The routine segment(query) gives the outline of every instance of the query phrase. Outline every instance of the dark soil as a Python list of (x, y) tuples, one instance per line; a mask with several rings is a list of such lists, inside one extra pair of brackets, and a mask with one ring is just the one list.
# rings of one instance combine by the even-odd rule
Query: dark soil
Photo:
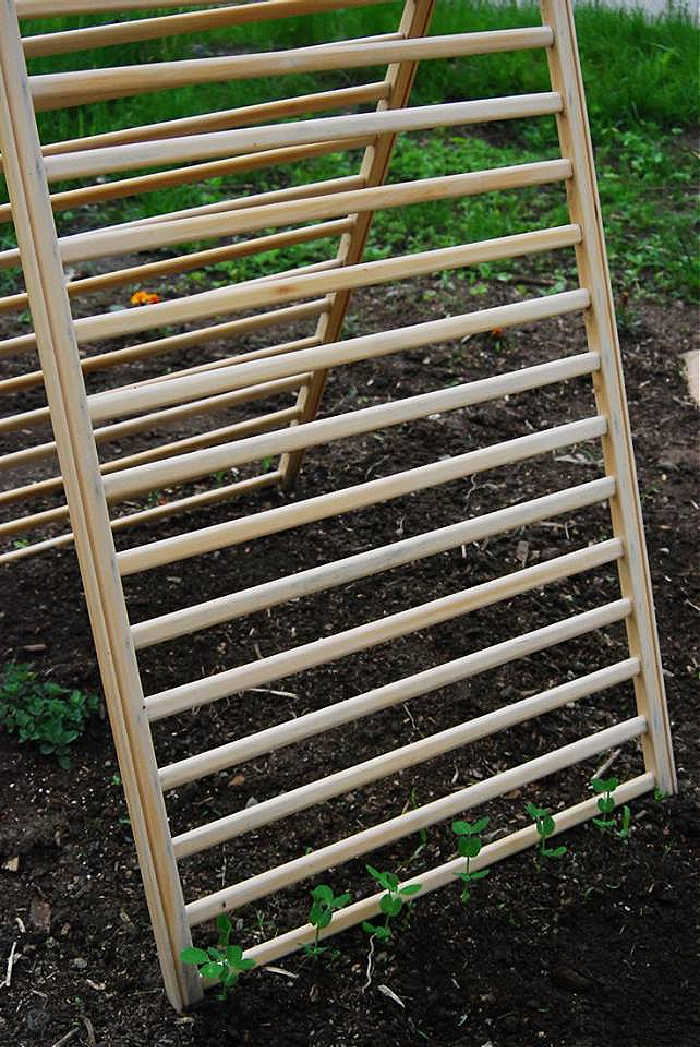
[[(211, 998), (190, 1014), (177, 1016), (165, 1001), (107, 722), (95, 719), (67, 771), (6, 737), (0, 738), (1, 979), (14, 944), (12, 985), (0, 988), (0, 1040), (10, 1045), (150, 1045), (461, 1045), (465, 1047), (693, 1047), (700, 1044), (699, 874), (700, 794), (697, 623), (697, 412), (685, 389), (679, 354), (690, 349), (697, 317), (682, 306), (626, 306), (623, 349), (680, 785), (680, 794), (659, 804), (649, 795), (633, 804), (633, 831), (628, 845), (585, 826), (567, 835), (565, 859), (541, 869), (530, 852), (495, 866), (463, 910), (457, 884), (418, 902), (389, 944), (377, 950), (370, 984), (364, 989), (369, 940), (359, 929), (339, 936), (340, 957), (320, 966), (295, 955), (278, 962), (283, 971), (254, 971), (226, 1005)], [(345, 516), (125, 579), (126, 598), (135, 621), (601, 476), (598, 446), (583, 445)], [(599, 506), (493, 539), (143, 652), (140, 660), (146, 693), (152, 693), (445, 595), (564, 552), (610, 536), (608, 509)], [(178, 790), (167, 802), (176, 832), (424, 736), (625, 656), (622, 629), (614, 626)], [(603, 603), (618, 594), (613, 565), (417, 634), (156, 725), (158, 763), (163, 764)], [(625, 685), (182, 862), (185, 896), (197, 897), (315, 848), (635, 714), (632, 691)], [(294, 498), (308, 497), (594, 413), (589, 382), (581, 380), (310, 451)], [(7, 566), (0, 576), (1, 662), (33, 660), (50, 678), (95, 691), (99, 682), (74, 554), (67, 549)], [(502, 336), (486, 335), (339, 371), (330, 378), (324, 411), (335, 413), (583, 351), (582, 324), (567, 319)], [(464, 285), (427, 280), (355, 298), (352, 332), (415, 322), (469, 297)], [(557, 809), (582, 799), (602, 756), (486, 806), (496, 836), (525, 824), (528, 798)], [(236, 936), (247, 946), (304, 922), (310, 883), (241, 909)], [(452, 855), (449, 827), (443, 825), (373, 854), (372, 864), (414, 876)], [(245, 503), (230, 503), (119, 537), (122, 548), (280, 504), (284, 497), (272, 488)], [(360, 859), (322, 877), (357, 898), (372, 891)], [(611, 769), (621, 779), (642, 769), (636, 745), (627, 745)], [(516, 298), (517, 289), (506, 285), (478, 307)], [(16, 405), (31, 408), (42, 401), (29, 392)], [(146, 378), (163, 367), (160, 358), (141, 372)], [(127, 454), (141, 445), (134, 440), (113, 450)]]

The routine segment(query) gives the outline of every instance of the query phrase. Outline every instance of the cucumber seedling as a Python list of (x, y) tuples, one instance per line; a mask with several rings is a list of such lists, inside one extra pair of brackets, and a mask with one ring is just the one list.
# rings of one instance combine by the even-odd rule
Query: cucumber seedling
[(381, 941), (385, 941), (392, 936), (390, 924), (399, 914), (406, 899), (418, 893), (421, 888), (422, 884), (414, 884), (400, 887), (398, 875), (390, 872), (380, 872), (368, 864), (364, 867), (370, 875), (385, 891), (380, 900), (379, 905), (380, 912), (384, 914), (385, 919), (383, 924), (362, 923), (363, 930)]
[(183, 964), (195, 966), (201, 977), (212, 981), (222, 987), (217, 999), (225, 1000), (229, 992), (236, 987), (241, 974), (250, 970), (256, 966), (255, 960), (244, 957), (242, 946), (230, 944), (232, 925), (230, 920), (226, 914), (221, 914), (217, 917), (216, 924), (219, 935), (216, 947), (210, 947), (206, 950), (192, 947), (183, 950), (180, 957)]
[(553, 848), (547, 847), (547, 839), (555, 834), (555, 822), (549, 810), (544, 808), (540, 808), (529, 801), (526, 805), (527, 812), (533, 820), (540, 839), (540, 858), (559, 859), (567, 853), (567, 847), (562, 845)]
[(459, 871), (456, 875), (464, 885), (460, 897), (463, 904), (467, 904), (471, 896), (471, 884), (475, 881), (483, 878), (488, 874), (489, 869), (471, 872), (471, 861), (479, 855), (482, 849), (483, 843), (480, 835), (489, 823), (489, 817), (485, 817), (473, 823), (462, 821), (454, 821), (451, 826), (452, 831), (457, 837), (457, 846), (459, 855), (466, 860), (466, 870)]
[(312, 903), (309, 916), (309, 921), (315, 929), (314, 942), (302, 945), (304, 953), (317, 959), (328, 950), (329, 946), (319, 946), (319, 932), (329, 926), (332, 920), (334, 912), (345, 907), (350, 900), (350, 894), (346, 893), (335, 897), (332, 887), (321, 883), (311, 891)]

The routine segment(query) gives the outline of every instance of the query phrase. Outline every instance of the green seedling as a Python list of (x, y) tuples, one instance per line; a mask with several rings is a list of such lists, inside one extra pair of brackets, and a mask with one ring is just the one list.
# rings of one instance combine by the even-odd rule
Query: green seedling
[(309, 921), (315, 929), (314, 939), (313, 943), (303, 945), (303, 950), (306, 955), (317, 959), (329, 950), (329, 946), (319, 946), (320, 931), (328, 927), (332, 920), (334, 912), (345, 907), (350, 900), (350, 894), (346, 893), (335, 897), (332, 887), (322, 884), (315, 887), (311, 892), (312, 902), (309, 917)]
[(210, 947), (206, 950), (194, 947), (183, 949), (180, 957), (183, 964), (195, 966), (200, 976), (217, 984), (222, 988), (217, 999), (225, 1000), (228, 994), (238, 983), (241, 974), (250, 970), (256, 966), (255, 960), (244, 958), (242, 946), (229, 944), (233, 925), (226, 914), (221, 914), (217, 917), (216, 924), (219, 935), (216, 947)]
[(540, 858), (558, 859), (564, 856), (567, 850), (566, 846), (562, 845), (552, 848), (547, 847), (546, 843), (547, 839), (554, 835), (555, 829), (554, 820), (550, 812), (546, 809), (538, 807), (529, 801), (526, 806), (527, 812), (533, 820), (540, 839)]
[(623, 805), (621, 825), (618, 829), (618, 818), (614, 815), (616, 804), (613, 793), (619, 784), (618, 778), (612, 777), (607, 779), (593, 778), (590, 784), (592, 791), (599, 797), (597, 803), (598, 809), (603, 817), (594, 817), (593, 822), (601, 832), (606, 833), (610, 832), (624, 840), (628, 840), (630, 836), (631, 810), (628, 805)]
[(79, 690), (70, 690), (55, 682), (42, 680), (38, 671), (28, 664), (10, 664), (0, 670), (0, 725), (10, 733), (16, 734), (21, 742), (32, 742), (37, 745), (40, 753), (55, 756), (62, 768), (71, 768), (70, 749), (85, 731), (88, 720), (99, 708), (99, 697)]
[(369, 922), (362, 922), (362, 929), (382, 942), (388, 940), (392, 935), (390, 924), (399, 914), (406, 899), (418, 893), (422, 887), (419, 883), (400, 887), (398, 876), (390, 872), (380, 872), (368, 864), (364, 867), (370, 875), (385, 891), (379, 902), (380, 912), (384, 914), (385, 919), (383, 924), (373, 924)]
[(486, 877), (490, 870), (486, 869), (475, 871), (471, 871), (471, 861), (479, 855), (483, 846), (481, 834), (489, 822), (489, 817), (484, 817), (476, 822), (454, 821), (451, 826), (453, 832), (457, 837), (458, 854), (466, 860), (466, 870), (458, 872), (457, 876), (464, 885), (460, 897), (463, 904), (467, 904), (471, 896), (471, 884), (475, 881)]

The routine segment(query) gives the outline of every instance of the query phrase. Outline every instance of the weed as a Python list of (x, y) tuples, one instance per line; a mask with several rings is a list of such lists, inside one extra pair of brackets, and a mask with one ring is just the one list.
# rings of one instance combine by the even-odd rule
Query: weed
[(21, 742), (30, 741), (37, 744), (41, 754), (55, 754), (61, 767), (71, 767), (70, 746), (84, 733), (88, 718), (98, 710), (99, 698), (77, 689), (71, 691), (54, 682), (41, 680), (37, 671), (31, 665), (11, 663), (0, 672), (0, 723), (11, 733), (17, 734)]
[(310, 944), (306, 944), (302, 947), (305, 954), (316, 959), (328, 951), (329, 946), (319, 946), (319, 939), (320, 931), (328, 927), (332, 920), (334, 912), (345, 907), (351, 899), (348, 893), (335, 897), (332, 887), (322, 884), (317, 886), (312, 890), (311, 895), (313, 900), (309, 916), (309, 921), (315, 929), (314, 941)]
[(228, 994), (238, 983), (241, 974), (251, 970), (256, 966), (255, 960), (244, 957), (242, 946), (230, 944), (232, 925), (230, 920), (226, 914), (221, 914), (217, 917), (216, 924), (219, 934), (216, 946), (205, 949), (190, 947), (183, 950), (180, 957), (183, 964), (195, 966), (200, 976), (222, 987), (217, 999), (225, 1000)]
[(553, 817), (547, 809), (538, 807), (529, 801), (526, 806), (527, 812), (534, 821), (540, 840), (540, 858), (557, 859), (562, 858), (567, 851), (567, 847), (563, 845), (553, 848), (546, 847), (546, 840), (555, 834), (555, 825)]
[(364, 867), (370, 875), (385, 891), (380, 900), (379, 905), (380, 912), (384, 914), (385, 919), (383, 924), (376, 925), (369, 922), (362, 922), (362, 929), (382, 942), (388, 939), (392, 936), (390, 924), (400, 913), (406, 899), (418, 893), (421, 888), (421, 884), (415, 884), (399, 887), (399, 880), (396, 874), (389, 872), (380, 872), (368, 864)]
[(460, 897), (463, 904), (467, 904), (471, 896), (470, 888), (472, 883), (487, 876), (489, 870), (485, 869), (471, 872), (471, 861), (479, 855), (483, 846), (481, 834), (489, 822), (489, 818), (485, 817), (473, 823), (462, 821), (454, 821), (451, 827), (453, 832), (457, 837), (458, 854), (466, 860), (466, 870), (456, 873), (457, 877), (461, 880), (463, 887)]

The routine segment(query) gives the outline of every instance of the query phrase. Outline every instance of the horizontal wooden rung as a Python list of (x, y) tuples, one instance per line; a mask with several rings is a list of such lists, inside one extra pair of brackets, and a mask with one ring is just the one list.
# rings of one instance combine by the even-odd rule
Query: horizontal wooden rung
[(113, 312), (74, 320), (74, 331), (79, 345), (170, 325), (183, 324), (246, 309), (276, 306), (295, 300), (346, 291), (484, 263), (573, 247), (580, 243), (581, 231), (579, 225), (572, 224), (501, 237), (472, 244), (430, 250), (408, 255), (338, 267), (334, 258), (314, 264), (314, 269), (331, 269), (331, 272), (290, 271), (267, 277), (215, 289), (153, 305), (146, 309)]
[(385, 846), (397, 840), (492, 800), (515, 788), (521, 788), (541, 778), (598, 755), (606, 750), (640, 737), (647, 731), (647, 723), (644, 717), (637, 716), (484, 780), (329, 845), (188, 904), (185, 911), (190, 925), (195, 926), (214, 918), (222, 912), (235, 909), (325, 871), (330, 868)]
[(251, 438), (210, 450), (177, 456), (168, 462), (138, 467), (105, 480), (105, 493), (108, 501), (118, 501), (143, 491), (158, 489), (194, 479), (198, 477), (273, 456), (400, 425), (413, 420), (486, 402), (589, 374), (599, 367), (599, 356), (593, 352), (579, 355), (408, 398), (298, 425), (282, 433)]
[[(275, 655), (149, 696), (144, 700), (149, 720), (157, 720), (325, 664), (472, 612), (537, 586), (539, 578), (548, 577), (541, 564), (523, 571), (391, 615)], [(630, 601), (620, 600), (589, 613), (593, 622), (603, 618), (608, 623), (621, 620), (630, 613)], [(580, 615), (557, 624), (564, 635), (572, 622), (581, 622)], [(531, 633), (510, 642), (516, 650), (531, 639)], [(601, 627), (593, 624), (588, 631)]]
[[(378, 548), (367, 551), (200, 604), (164, 615), (132, 626), (132, 636), (137, 649), (161, 643), (299, 598), (397, 567), (491, 535), (503, 533), (512, 526), (522, 526), (561, 512), (568, 512), (599, 501), (603, 486), (600, 481), (592, 481), (593, 487), (583, 485), (504, 509)], [(508, 464), (525, 456), (544, 453), (577, 442), (602, 436), (607, 428), (604, 417), (596, 417), (468, 453), (461, 457), (472, 475), (481, 467), (478, 462), (488, 462), (488, 469), (496, 464)]]
[[(262, 488), (280, 483), (281, 474), (278, 470), (205, 491), (180, 499), (162, 503), (154, 507), (121, 516), (111, 521), (111, 529), (115, 531), (151, 522), (181, 513), (201, 508), (252, 493)], [(48, 551), (69, 547), (73, 544), (74, 536), (69, 532), (0, 555), (0, 563), (9, 563)]]
[[(590, 294), (585, 288), (477, 311), (440, 320), (433, 320), (410, 326), (331, 343), (295, 353), (219, 369), (216, 375), (201, 375), (187, 381), (187, 395), (183, 394), (181, 379), (165, 377), (153, 388), (154, 383), (142, 383), (139, 388), (130, 387), (128, 397), (121, 388), (88, 396), (88, 406), (93, 423), (117, 416), (146, 411), (190, 398), (201, 397), (253, 384), (290, 376), (297, 373), (340, 366), (454, 340), (497, 328), (506, 328), (583, 310), (590, 305)], [(327, 306), (326, 300), (319, 300), (314, 306), (320, 311)], [(29, 412), (21, 416), (23, 426), (30, 422)], [(301, 305), (290, 308), (301, 310)], [(4, 424), (0, 419), (0, 432)]]
[[(556, 91), (489, 99), (420, 106), (399, 110), (384, 110), (373, 113), (327, 117), (171, 139), (50, 156), (45, 159), (47, 178), (52, 182), (70, 179), (79, 179), (148, 167), (193, 162), (260, 151), (325, 142), (339, 142), (365, 135), (392, 134), (505, 120), (557, 115), (563, 108), (562, 98)], [(422, 41), (404, 41), (408, 44)]]
[(346, 178), (343, 186), (321, 183), (309, 186), (307, 193), (297, 186), (294, 194), (268, 193), (246, 199), (249, 205), (243, 208), (240, 200), (232, 201), (228, 208), (223, 201), (213, 210), (192, 209), (197, 213), (160, 216), (158, 222), (135, 222), (62, 238), (60, 242), (65, 263), (106, 257), (113, 253), (140, 250), (147, 244), (152, 248), (227, 236), (238, 236), (266, 229), (305, 222), (328, 220), (351, 214), (452, 199), (496, 191), (534, 186), (565, 180), (572, 175), (569, 160), (551, 160), (454, 175), (449, 175), (376, 187), (353, 187)]
[[(27, 59), (166, 38), (177, 35), (203, 32), (286, 17), (386, 4), (387, 0), (286, 0), (268, 0), (231, 6), (223, 0), (219, 0), (220, 6), (204, 11), (195, 11), (75, 29), (53, 31), (23, 38), (24, 53)], [(155, 8), (156, 4), (135, 2), (111, 3), (107, 6), (79, 0), (66, 0), (59, 4), (38, 0), (35, 6), (45, 15), (49, 13), (62, 16), (83, 12), (94, 15), (97, 11), (117, 11)], [(19, 0), (16, 5), (20, 18), (23, 7), (32, 5)], [(26, 17), (40, 17), (35, 13)], [(157, 7), (168, 7), (161, 3)]]
[(176, 836), (173, 840), (174, 853), (178, 860), (212, 847), (348, 792), (354, 790), (461, 747), (551, 712), (575, 701), (632, 679), (639, 674), (639, 659), (631, 658), (614, 665), (524, 699), (356, 765), (274, 797)]
[[(268, 753), (315, 736), (416, 697), (423, 696), (479, 673), (483, 662), (482, 651), (456, 661), (383, 686), (324, 708), (259, 731), (248, 737), (223, 744), (212, 750), (198, 754), (159, 769), (160, 786), (166, 791), (244, 763)], [(602, 687), (613, 686), (627, 678), (627, 671), (639, 672), (637, 659), (628, 660), (569, 683), (572, 702)], [(487, 650), (489, 654), (486, 668), (495, 668), (509, 661), (508, 649), (499, 644)], [(545, 635), (541, 629), (537, 641), (528, 651), (530, 655), (548, 647), (552, 629), (551, 625)], [(590, 684), (594, 686), (590, 692), (584, 689)], [(452, 671), (459, 664), (458, 676)], [(500, 661), (505, 649), (506, 661)], [(579, 693), (578, 684), (583, 688)]]
[[(160, 9), (171, 7), (188, 8), (203, 6), (205, 0), (192, 0), (188, 3), (176, 3), (162, 0), (15, 0), (15, 8), (20, 19), (33, 18), (54, 17), (77, 14), (93, 15), (103, 13)], [(255, 3), (248, 3), (242, 10), (247, 12), (249, 7), (277, 8), (282, 7), (299, 10), (293, 13), (309, 14), (317, 8), (316, 0), (265, 0)], [(344, 0), (333, 4), (337, 8), (374, 5), (389, 0)], [(207, 7), (212, 9), (230, 6), (231, 0), (206, 0)], [(266, 20), (265, 15), (256, 15), (254, 20)], [(327, 0), (319, 0), (323, 4)], [(273, 16), (280, 17), (280, 13)]]
[(396, 34), (295, 48), (283, 51), (184, 60), (95, 70), (85, 70), (30, 76), (29, 83), (36, 111), (46, 111), (197, 84), (351, 69), (402, 62), (410, 62), (548, 47), (553, 43), (553, 31), (548, 26), (478, 32), (398, 40)]

